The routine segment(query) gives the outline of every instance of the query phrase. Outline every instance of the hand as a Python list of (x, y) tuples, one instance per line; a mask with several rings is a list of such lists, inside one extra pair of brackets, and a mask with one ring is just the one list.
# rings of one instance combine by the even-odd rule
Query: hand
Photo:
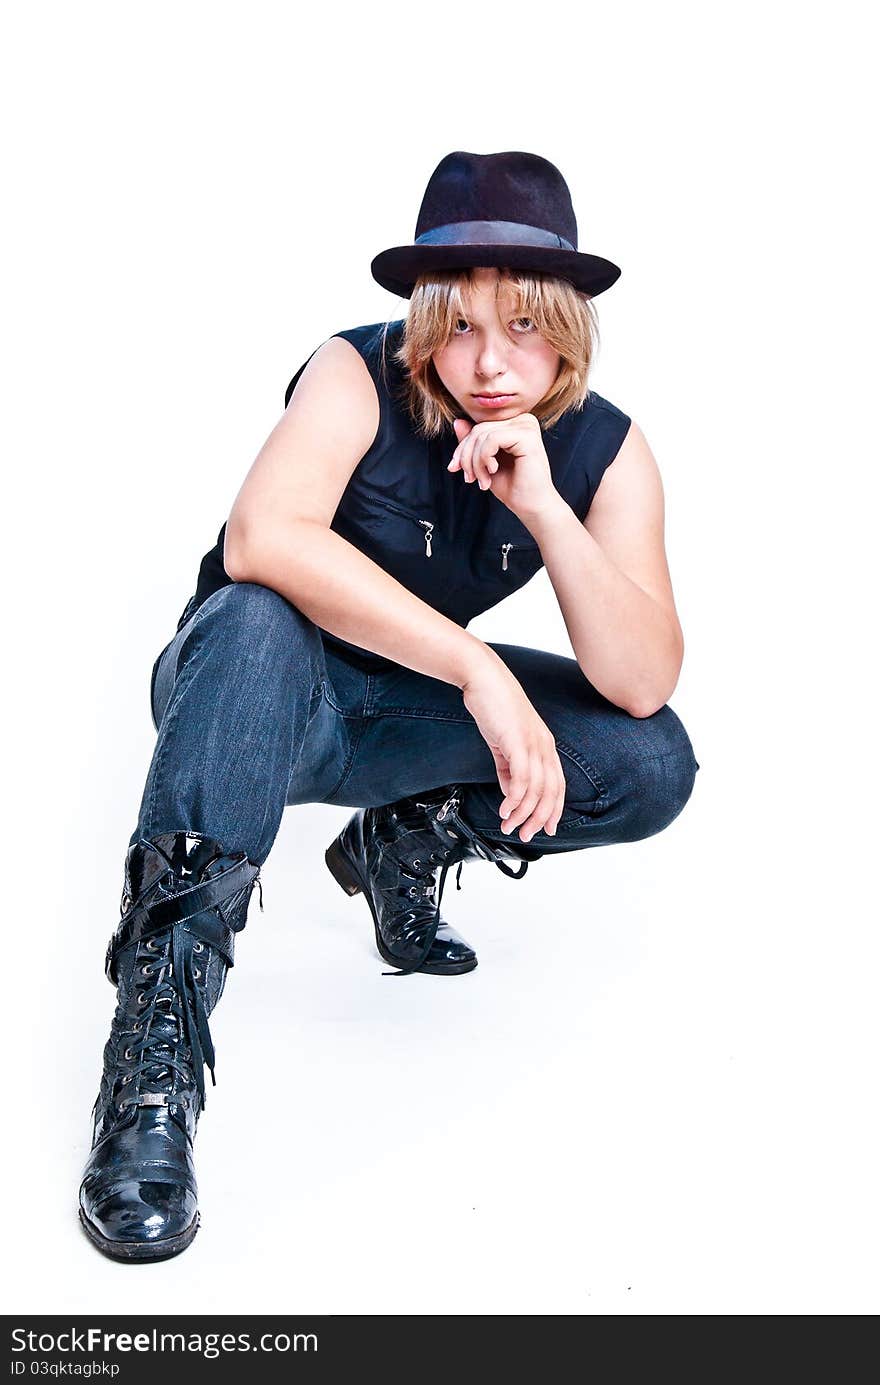
[(462, 686), (465, 707), (473, 717), (494, 758), (499, 782), (505, 796), (500, 806), (502, 831), (509, 834), (520, 826), (520, 840), (526, 842), (542, 828), (550, 835), (554, 835), (564, 807), (566, 784), (554, 737), (527, 697), (518, 681), (496, 654), (495, 661), (485, 666)]
[(543, 509), (549, 501), (558, 499), (538, 420), (533, 414), (523, 413), (508, 419), (483, 421), (475, 424), (465, 419), (455, 419), (453, 424), (459, 443), (447, 468), (451, 472), (460, 470), (468, 484), (476, 480), (481, 489), (488, 489), (517, 516), (522, 519)]

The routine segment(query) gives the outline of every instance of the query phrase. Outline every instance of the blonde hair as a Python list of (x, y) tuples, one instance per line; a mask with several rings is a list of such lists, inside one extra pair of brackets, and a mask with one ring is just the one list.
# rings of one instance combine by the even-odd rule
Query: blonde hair
[[(591, 298), (566, 280), (544, 273), (500, 269), (495, 288), (496, 300), (504, 288), (513, 290), (516, 314), (532, 318), (540, 334), (561, 356), (561, 366), (551, 390), (531, 409), (543, 428), (549, 428), (568, 410), (581, 410), (589, 396), (588, 379), (590, 366), (599, 345), (598, 319)], [(473, 286), (473, 271), (469, 269), (440, 271), (418, 277), (412, 294), (401, 343), (391, 359), (404, 369), (405, 380), (401, 396), (420, 432), (430, 438), (440, 433), (444, 423), (461, 416), (462, 407), (444, 387), (431, 358), (451, 340), (458, 317), (466, 316), (462, 291)], [(386, 324), (381, 357), (385, 359), (385, 339), (390, 324)]]

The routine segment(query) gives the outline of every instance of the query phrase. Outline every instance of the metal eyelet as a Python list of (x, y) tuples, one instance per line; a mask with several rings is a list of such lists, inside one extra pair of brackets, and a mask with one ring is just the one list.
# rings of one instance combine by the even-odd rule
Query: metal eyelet
[(202, 974), (199, 968), (194, 968), (193, 973), (194, 979), (197, 981), (201, 979)]
[(415, 859), (412, 864), (415, 868), (419, 868), (421, 864), (420, 860), (419, 859)]
[(133, 1059), (135, 1055), (130, 1047), (126, 1047), (124, 1051), (124, 1058), (129, 1061)]
[(200, 941), (196, 941), (193, 946), (194, 953), (200, 953), (204, 951), (204, 944)]
[(140, 1032), (142, 1027), (141, 1022), (136, 1022), (132, 1027), (134, 1032)]
[(128, 1074), (123, 1077), (122, 1081), (122, 1085), (126, 1085), (132, 1080), (133, 1074)]
[(140, 968), (141, 974), (147, 977), (152, 976), (152, 970), (150, 964), (145, 964)]
[(408, 896), (415, 899), (417, 891), (414, 887), (410, 887), (408, 891)]
[(139, 1006), (145, 1006), (148, 1002), (147, 997), (145, 993), (138, 993), (138, 1000), (137, 1002)]
[(158, 950), (155, 944), (154, 939), (150, 938), (145, 941), (145, 948), (147, 951), (155, 953)]

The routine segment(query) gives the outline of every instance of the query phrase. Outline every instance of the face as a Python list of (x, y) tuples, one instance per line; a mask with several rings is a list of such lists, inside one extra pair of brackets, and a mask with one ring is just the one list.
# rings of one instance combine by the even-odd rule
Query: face
[[(496, 268), (479, 268), (473, 271), (474, 283), (472, 290), (463, 294), (467, 317), (457, 319), (452, 337), (445, 347), (432, 357), (441, 382), (473, 422), (480, 422), (495, 418), (507, 418), (530, 411), (549, 391), (557, 377), (562, 358), (538, 332), (532, 319), (516, 316), (512, 289), (503, 280), (495, 298), (496, 286), (501, 276)], [(481, 395), (504, 395), (495, 405)]]

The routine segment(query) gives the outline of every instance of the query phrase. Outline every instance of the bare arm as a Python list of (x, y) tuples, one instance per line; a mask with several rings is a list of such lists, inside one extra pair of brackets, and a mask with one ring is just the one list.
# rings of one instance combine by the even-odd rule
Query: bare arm
[(287, 522), (270, 522), (264, 529), (257, 552), (232, 564), (226, 559), (227, 572), (238, 581), (256, 582), (278, 591), (322, 629), (410, 668), (462, 688), (483, 661), (498, 658), (483, 642), (416, 596), (345, 539), (317, 521), (300, 519)]
[(650, 716), (667, 702), (677, 682), (683, 659), (683, 637), (675, 606), (664, 545), (664, 496), (658, 467), (642, 430), (633, 422), (614, 462), (605, 472), (583, 526), (562, 498), (528, 523), (538, 542), (580, 667), (599, 692), (638, 718)]

